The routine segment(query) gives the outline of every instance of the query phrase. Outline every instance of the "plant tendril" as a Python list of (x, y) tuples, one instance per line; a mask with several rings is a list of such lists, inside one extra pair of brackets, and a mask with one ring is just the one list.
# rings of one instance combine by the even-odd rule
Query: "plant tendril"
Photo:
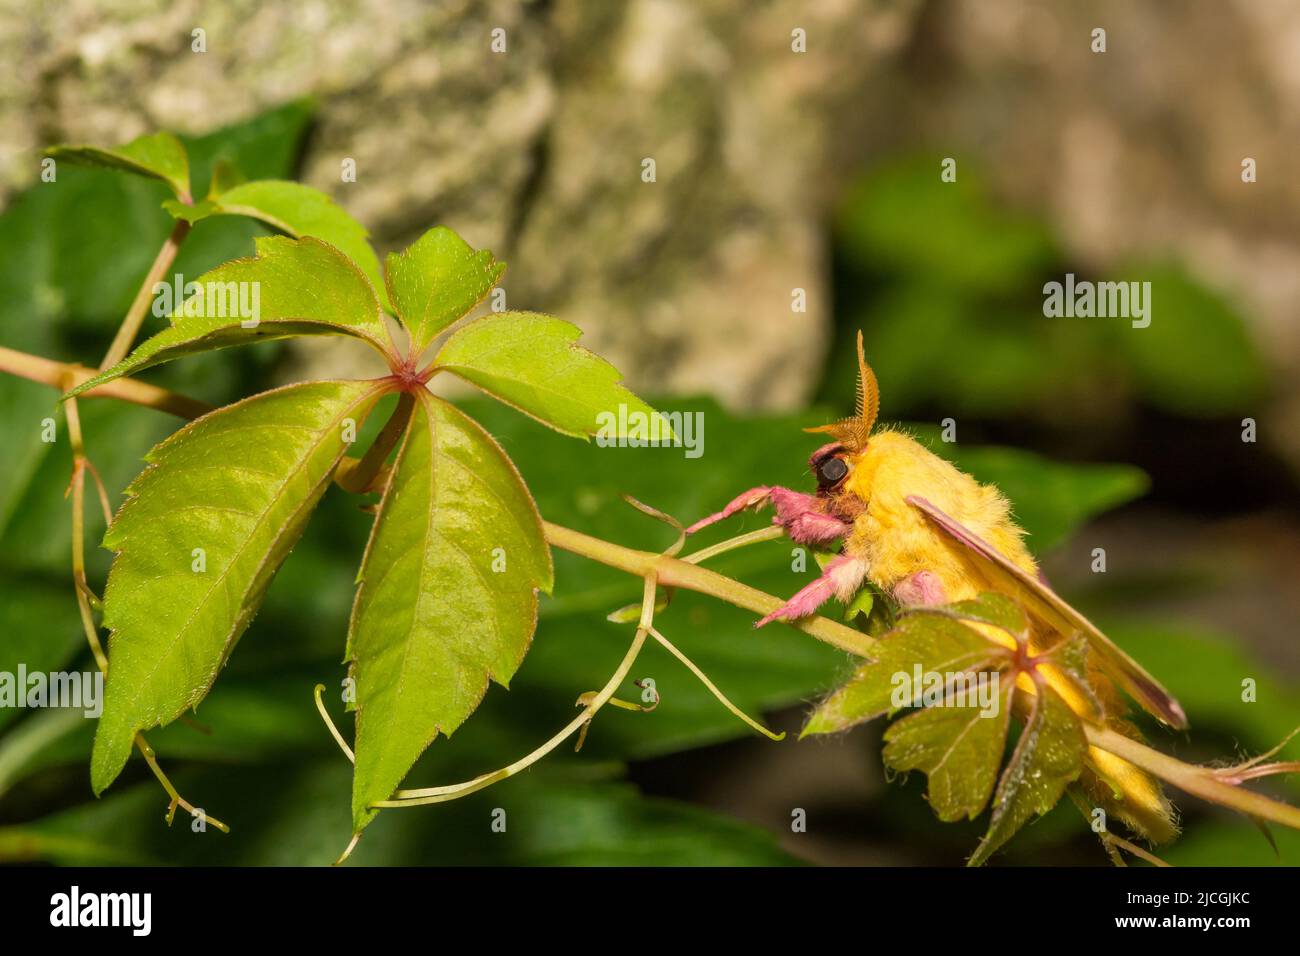
[(653, 637), (690, 670), (724, 707), (757, 732), (774, 741), (781, 741), (786, 737), (785, 733), (775, 733), (747, 715), (726, 697), (721, 691), (694, 662), (655, 628), (651, 627), (650, 632)]

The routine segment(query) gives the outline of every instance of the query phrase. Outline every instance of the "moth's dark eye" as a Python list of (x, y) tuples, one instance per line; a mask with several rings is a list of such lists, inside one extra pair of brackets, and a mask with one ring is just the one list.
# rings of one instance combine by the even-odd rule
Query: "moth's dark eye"
[(818, 465), (818, 477), (820, 482), (825, 485), (834, 485), (843, 479), (848, 474), (848, 465), (840, 458), (832, 456)]

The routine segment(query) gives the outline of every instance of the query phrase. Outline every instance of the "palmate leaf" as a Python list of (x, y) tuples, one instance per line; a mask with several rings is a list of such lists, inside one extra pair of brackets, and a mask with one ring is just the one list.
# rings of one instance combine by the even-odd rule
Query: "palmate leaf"
[(1014, 682), (995, 673), (991, 675), (969, 675), (997, 681), (997, 693), (990, 714), (968, 698), (966, 706), (932, 706), (897, 720), (886, 730), (883, 757), (886, 764), (901, 773), (919, 769), (928, 777), (927, 797), (937, 816), (945, 822), (953, 822), (965, 817), (973, 819), (985, 809), (997, 777), (1007, 736)]
[(332, 245), (353, 262), (367, 278), (386, 308), (390, 308), (377, 256), (368, 240), (368, 230), (323, 192), (303, 184), (282, 180), (260, 180), (235, 184), (229, 183), (229, 170), (219, 167), (214, 173), (213, 190), (204, 201), (191, 205), (172, 200), (163, 204), (173, 216), (194, 223), (213, 216), (226, 215), (246, 216), (263, 222), (294, 238), (313, 237)]
[[(620, 373), (602, 358), (575, 344), (582, 332), (573, 324), (541, 314), (525, 312), (503, 312), (474, 320), (452, 335), (435, 357), (434, 366), (464, 378), (490, 394), (560, 432), (577, 437), (592, 436), (602, 431), (611, 438), (635, 428), (637, 417), (648, 423), (660, 417), (656, 412), (620, 384)], [(672, 432), (661, 418), (660, 439), (671, 438)]]
[(1086, 742), (1079, 719), (1059, 695), (1039, 679), (1029, 717), (997, 787), (989, 830), (968, 862), (972, 866), (981, 865), (1032, 817), (1046, 813), (1059, 801), (1065, 789), (1082, 771)]
[(190, 197), (189, 164), (185, 147), (172, 133), (162, 132), (143, 136), (117, 147), (107, 148), (85, 145), (59, 145), (46, 150), (46, 155), (57, 160), (85, 166), (97, 166), (118, 169), (149, 178), (160, 180), (170, 187), (179, 200), (188, 201)]
[(135, 732), (170, 722), (203, 698), (258, 606), (269, 582), (296, 541), (348, 446), (348, 441), (381, 393), (373, 382), (323, 382), (289, 386), (247, 399), (196, 420), (157, 446), (148, 456), (150, 466), (129, 486), (129, 496), (105, 537), (104, 545), (116, 553), (104, 598), (104, 623), (110, 630), (110, 674), (92, 757), (92, 786), (98, 794), (114, 780), (128, 758)]
[(411, 335), (414, 353), (422, 352), (437, 334), (468, 313), (487, 296), (505, 272), (505, 264), (497, 262), (489, 250), (475, 250), (447, 227), (437, 227), (428, 231), (403, 252), (386, 257), (386, 274), (389, 294), (399, 316)]
[[(1020, 671), (1012, 650), (976, 628), (996, 627), (1014, 636), (1021, 648), (1027, 647), (1027, 620), (1019, 605), (1003, 595), (985, 592), (974, 599), (910, 612), (872, 647), (875, 657), (816, 709), (802, 734), (835, 732), (906, 706), (924, 705), (924, 709), (901, 718), (886, 730), (883, 760), (900, 773), (918, 769), (928, 774), (928, 798), (938, 817), (947, 822), (976, 817), (986, 806), (1002, 760), (1017, 681), (1033, 680), (1028, 717), (1014, 752), (998, 780), (989, 830), (970, 862), (979, 866), (1035, 814), (1045, 813), (1058, 802), (1066, 786), (1080, 775), (1086, 744), (1079, 716), (1047, 682), (1044, 668), (1052, 668), (1075, 680), (1084, 703), (1092, 694), (1079, 672), (1087, 645), (1076, 639), (1061, 642), (1026, 671)], [(996, 708), (985, 714), (978, 698), (971, 700), (979, 677), (998, 678)], [(930, 700), (933, 690), (943, 690), (942, 699)]]
[(903, 617), (895, 628), (873, 646), (874, 660), (862, 665), (851, 679), (818, 706), (803, 729), (801, 736), (838, 732), (897, 710), (894, 701), (898, 675), (905, 675), (910, 679), (918, 665), (923, 672), (947, 674), (982, 669), (1006, 658), (1009, 651), (957, 620), (935, 614), (913, 613)]
[(417, 395), (408, 429), (382, 500), (362, 565), (346, 651), (356, 683), (357, 717), (353, 817), (358, 832), (375, 816), (369, 805), (389, 797), (415, 761), (439, 733), (449, 735), (477, 708), (491, 678), (505, 685), (523, 660), (536, 624), (538, 589), (551, 591), (552, 566), (537, 510), (513, 463), (482, 428), (451, 405), (423, 391)]
[[(203, 314), (191, 315), (185, 303), (171, 317), (172, 326), (146, 340), (120, 363), (69, 391), (65, 397), (74, 396), (112, 380), (182, 356), (253, 342), (310, 334), (340, 334), (358, 337), (383, 352), (389, 340), (379, 306), (370, 285), (354, 264), (334, 248), (314, 238), (294, 240), (283, 237), (258, 238), (256, 257), (233, 260), (201, 276), (196, 282), (203, 289), (185, 302), (203, 297)], [(254, 290), (257, 297), (257, 323), (246, 326), (234, 302), (252, 303)]]

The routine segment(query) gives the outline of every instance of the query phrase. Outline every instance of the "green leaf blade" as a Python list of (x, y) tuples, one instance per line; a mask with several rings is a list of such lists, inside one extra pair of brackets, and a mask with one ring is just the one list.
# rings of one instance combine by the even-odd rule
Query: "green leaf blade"
[(360, 269), (385, 307), (391, 309), (377, 256), (370, 244), (368, 230), (341, 207), (326, 193), (304, 184), (282, 180), (260, 180), (229, 185), (214, 179), (214, 192), (205, 201), (191, 206), (173, 202), (164, 204), (173, 215), (193, 223), (212, 216), (225, 215), (246, 216), (263, 222), (295, 239), (312, 237), (334, 246)]
[(386, 260), (387, 288), (397, 313), (410, 333), (416, 354), (421, 352), (439, 333), (464, 316), (486, 298), (505, 272), (505, 264), (497, 262), (489, 250), (475, 250), (454, 232), (446, 227), (434, 227), (402, 253), (390, 254)]
[(1004, 656), (1006, 650), (959, 621), (933, 614), (911, 614), (903, 617), (895, 629), (880, 639), (872, 649), (875, 658), (861, 667), (848, 682), (833, 693), (816, 708), (800, 735), (806, 736), (839, 732), (911, 704), (911, 699), (900, 704), (896, 690), (901, 675), (911, 679), (917, 666), (925, 673), (956, 673), (980, 668)]
[(110, 675), (92, 757), (92, 784), (97, 794), (114, 781), (129, 755), (135, 733), (169, 722), (201, 701), (260, 603), (271, 578), (296, 541), (347, 448), (347, 421), (358, 425), (380, 394), (371, 382), (323, 382), (291, 386), (259, 395), (199, 418), (156, 447), (105, 538), (104, 545), (116, 552), (105, 595), (104, 623), (110, 630)]
[(1060, 696), (1042, 681), (1038, 680), (1032, 709), (1017, 744), (998, 784), (989, 830), (968, 862), (970, 866), (982, 865), (1031, 818), (1045, 813), (1057, 804), (1067, 786), (1081, 774), (1087, 745), (1079, 719)]
[(886, 730), (883, 760), (899, 773), (919, 769), (928, 776), (927, 797), (939, 820), (953, 823), (964, 817), (974, 819), (987, 804), (998, 775), (1008, 730), (1011, 698), (1014, 692), (1014, 680), (1001, 680), (1002, 674), (968, 676), (998, 681), (991, 714), (968, 702), (965, 706), (931, 706), (896, 721)]
[(582, 332), (572, 324), (539, 313), (503, 312), (476, 319), (451, 336), (439, 352), (433, 364), (478, 386), (487, 393), (560, 432), (579, 438), (599, 434), (614, 438), (625, 434), (639, 420), (652, 424), (658, 420), (660, 440), (671, 440), (673, 431), (657, 412), (620, 384), (621, 376), (612, 365), (576, 344)]
[[(311, 334), (342, 334), (360, 338), (384, 354), (389, 346), (388, 334), (372, 289), (357, 268), (334, 248), (314, 238), (296, 240), (280, 237), (258, 239), (256, 256), (226, 263), (195, 280), (203, 291), (188, 298), (171, 316), (172, 326), (146, 340), (117, 365), (77, 386), (64, 396), (69, 398), (119, 378), (186, 355), (255, 342)], [(238, 314), (242, 306), (253, 304), (256, 300), (256, 323)], [(188, 314), (191, 302), (203, 298), (198, 312), (214, 314)]]
[(992, 625), (1014, 637), (1027, 639), (1029, 626), (1023, 610), (1013, 599), (1003, 594), (989, 591), (981, 593), (975, 598), (934, 608), (920, 608), (914, 613), (936, 613), (945, 614), (958, 619)]
[(440, 733), (448, 736), (476, 709), (492, 679), (505, 686), (526, 654), (537, 620), (537, 590), (551, 590), (552, 567), (539, 516), (525, 485), (504, 453), (481, 427), (447, 403), (421, 392), (377, 516), (360, 575), (347, 646), (357, 693), (356, 765), (353, 795), (353, 824), (358, 831), (375, 816), (369, 805), (389, 797), (420, 755)]
[(120, 170), (161, 181), (170, 187), (179, 201), (190, 202), (189, 161), (184, 145), (171, 133), (161, 132), (140, 137), (116, 147), (104, 148), (87, 145), (59, 145), (46, 150), (46, 155), (57, 160), (84, 166), (95, 166)]

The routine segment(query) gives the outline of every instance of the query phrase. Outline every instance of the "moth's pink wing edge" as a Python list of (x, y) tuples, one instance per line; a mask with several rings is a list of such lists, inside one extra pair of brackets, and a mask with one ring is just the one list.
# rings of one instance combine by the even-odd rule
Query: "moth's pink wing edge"
[(1040, 616), (1066, 633), (1070, 628), (1083, 633), (1093, 648), (1105, 659), (1117, 680), (1131, 696), (1156, 717), (1175, 729), (1186, 729), (1188, 725), (1186, 714), (1176, 699), (1147, 671), (1041, 580), (1026, 573), (995, 548), (921, 496), (911, 495), (905, 500), (923, 512), (942, 531), (1014, 580), (1034, 604)]

